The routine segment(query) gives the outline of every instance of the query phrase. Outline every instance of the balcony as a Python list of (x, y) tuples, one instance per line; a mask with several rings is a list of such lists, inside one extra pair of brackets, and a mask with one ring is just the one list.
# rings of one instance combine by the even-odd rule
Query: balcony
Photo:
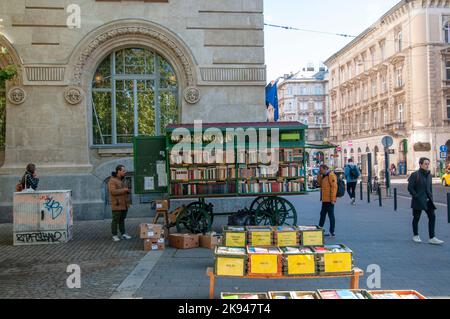
[(406, 122), (396, 121), (392, 122), (391, 122), (386, 125), (386, 131), (391, 134), (398, 137), (399, 136), (405, 136), (406, 134)]

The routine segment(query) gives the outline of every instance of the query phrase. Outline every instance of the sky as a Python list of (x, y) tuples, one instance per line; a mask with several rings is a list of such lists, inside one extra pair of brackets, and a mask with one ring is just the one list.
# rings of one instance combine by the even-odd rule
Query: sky
[[(353, 35), (357, 36), (379, 19), (382, 15), (400, 1), (398, 0), (264, 0), (264, 18), (266, 23), (319, 31)], [(285, 74), (298, 71), (309, 63), (318, 65), (345, 46), (353, 38), (348, 38), (325, 34), (281, 29), (265, 26), (265, 54), (267, 69), (267, 81), (269, 82)]]

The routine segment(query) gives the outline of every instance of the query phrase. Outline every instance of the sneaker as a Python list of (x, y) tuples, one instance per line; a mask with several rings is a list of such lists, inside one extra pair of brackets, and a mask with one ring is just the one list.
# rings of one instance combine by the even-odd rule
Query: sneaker
[(337, 236), (334, 234), (330, 233), (327, 233), (323, 236), (327, 237), (334, 238)]
[(414, 236), (413, 239), (414, 242), (418, 243), (422, 243), (422, 242), (419, 236)]
[(133, 238), (131, 236), (127, 234), (123, 234), (122, 237), (122, 239), (129, 240)]
[(119, 242), (120, 240), (119, 236), (116, 235), (112, 237), (112, 240), (115, 242)]
[(438, 239), (438, 238), (435, 237), (429, 240), (429, 242), (430, 244), (435, 245), (440, 245), (444, 244), (444, 241)]
[(335, 234), (331, 234), (330, 232), (330, 238), (335, 238), (337, 236)]

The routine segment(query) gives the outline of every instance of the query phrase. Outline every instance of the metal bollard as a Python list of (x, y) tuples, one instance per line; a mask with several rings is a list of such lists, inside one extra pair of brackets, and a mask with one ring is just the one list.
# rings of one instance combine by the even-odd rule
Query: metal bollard
[(379, 206), (382, 207), (382, 199), (381, 188), (378, 188), (379, 203)]
[(448, 223), (450, 223), (450, 193), (447, 193), (447, 205), (448, 219)]
[(371, 201), (371, 189), (370, 184), (368, 184), (367, 191), (367, 198), (369, 204)]
[(394, 188), (394, 211), (396, 212), (398, 208), (397, 193), (397, 188)]
[(361, 181), (360, 186), (360, 198), (362, 202), (363, 200), (363, 181)]

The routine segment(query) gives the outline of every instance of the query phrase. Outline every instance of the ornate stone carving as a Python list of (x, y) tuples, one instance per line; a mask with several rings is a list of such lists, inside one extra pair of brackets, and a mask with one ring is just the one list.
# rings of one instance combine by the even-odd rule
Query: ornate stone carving
[(184, 93), (184, 97), (187, 103), (192, 104), (197, 104), (200, 99), (200, 91), (198, 88), (194, 87), (189, 87), (185, 89)]
[(23, 104), (26, 99), (27, 96), (25, 90), (19, 87), (13, 87), (8, 91), (8, 95), (7, 95), (9, 102), (13, 104), (18, 105)]
[(92, 53), (104, 43), (112, 39), (122, 36), (127, 36), (134, 35), (150, 37), (159, 41), (169, 48), (179, 59), (183, 67), (187, 80), (189, 86), (195, 85), (194, 80), (194, 75), (191, 63), (190, 63), (189, 59), (184, 52), (185, 50), (179, 47), (176, 42), (158, 30), (143, 26), (120, 26), (115, 29), (107, 31), (99, 35), (86, 46), (74, 67), (74, 77), (75, 83), (80, 84), (81, 82), (82, 71), (84, 66)]
[(65, 90), (64, 95), (64, 97), (67, 102), (72, 105), (74, 105), (78, 104), (82, 101), (83, 97), (83, 93), (81, 89), (77, 87), (69, 87)]

